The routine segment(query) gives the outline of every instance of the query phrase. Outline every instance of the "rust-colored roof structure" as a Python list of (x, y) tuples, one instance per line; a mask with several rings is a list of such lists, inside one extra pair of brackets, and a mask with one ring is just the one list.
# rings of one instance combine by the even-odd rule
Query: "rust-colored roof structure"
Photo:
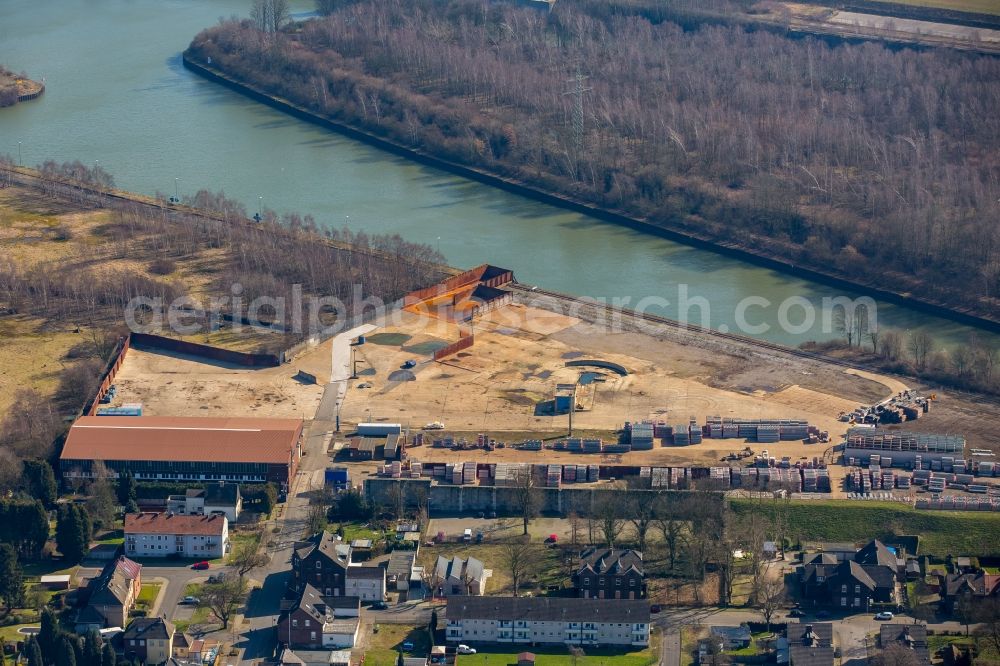
[(226, 519), (224, 515), (212, 514), (207, 516), (174, 514), (166, 512), (144, 512), (144, 513), (125, 514), (124, 529), (125, 534), (182, 535), (195, 535), (218, 536), (222, 534)]
[(244, 462), (287, 464), (301, 434), (303, 422), (298, 419), (250, 418), (152, 417), (81, 416), (71, 428), (61, 456), (65, 460), (137, 461)]

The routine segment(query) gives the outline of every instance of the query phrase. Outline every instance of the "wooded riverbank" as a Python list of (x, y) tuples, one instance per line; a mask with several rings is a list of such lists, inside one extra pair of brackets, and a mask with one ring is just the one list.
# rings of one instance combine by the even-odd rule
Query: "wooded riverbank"
[(707, 249), (765, 267), (832, 286), (865, 294), (989, 331), (1000, 332), (1000, 313), (972, 308), (959, 308), (944, 301), (893, 290), (874, 282), (863, 281), (782, 258), (780, 254), (770, 254), (758, 248), (751, 248), (684, 228), (674, 228), (661, 223), (634, 217), (559, 193), (544, 190), (524, 182), (480, 169), (398, 143), (364, 128), (318, 114), (292, 101), (270, 93), (248, 82), (244, 82), (196, 58), (189, 50), (183, 54), (183, 64), (190, 71), (279, 110), (408, 159), (536, 200), (637, 229), (700, 248)]

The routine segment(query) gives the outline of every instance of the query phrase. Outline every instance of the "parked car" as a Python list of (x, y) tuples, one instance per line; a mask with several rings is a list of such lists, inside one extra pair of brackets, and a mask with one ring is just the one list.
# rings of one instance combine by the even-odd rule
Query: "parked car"
[(788, 613), (788, 617), (800, 618), (805, 616), (805, 612), (798, 608), (792, 608)]
[(459, 644), (456, 649), (457, 654), (461, 654), (468, 655), (476, 654), (476, 650), (464, 644)]
[(196, 605), (200, 603), (200, 599), (196, 597), (192, 596), (185, 596), (181, 602), (182, 604), (189, 605)]
[(383, 601), (376, 601), (371, 605), (370, 610), (385, 610), (388, 608), (387, 604)]
[(416, 361), (411, 359), (404, 362), (402, 366), (405, 369), (410, 369), (416, 366), (417, 362)]
[(202, 561), (194, 564), (190, 567), (194, 570), (206, 570), (210, 568), (210, 563), (207, 561)]
[(224, 579), (223, 574), (213, 574), (207, 578), (207, 583), (212, 584), (221, 583)]
[(883, 611), (875, 614), (875, 619), (881, 621), (887, 621), (892, 620), (894, 616), (892, 612), (887, 611)]
[(823, 619), (828, 618), (830, 617), (830, 613), (825, 610), (821, 610), (816, 613), (817, 618)]
[(662, 608), (659, 604), (652, 604), (650, 608), (650, 612), (654, 614), (659, 613), (661, 612)]
[(372, 384), (368, 382), (363, 382), (359, 384), (358, 383), (357, 388), (362, 389), (372, 388)]
[(414, 649), (414, 643), (410, 641), (405, 641), (402, 645), (402, 649), (406, 651), (410, 651)]

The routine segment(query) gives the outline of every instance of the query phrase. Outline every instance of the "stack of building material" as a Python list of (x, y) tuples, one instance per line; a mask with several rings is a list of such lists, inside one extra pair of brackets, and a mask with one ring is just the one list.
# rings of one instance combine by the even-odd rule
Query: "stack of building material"
[(541, 440), (527, 440), (520, 443), (514, 447), (520, 450), (541, 451), (543, 447), (543, 444)]
[(710, 478), (714, 485), (721, 487), (729, 487), (731, 484), (731, 473), (729, 467), (710, 467)]
[(421, 462), (417, 461), (413, 461), (410, 466), (410, 474), (411, 478), (419, 478), (422, 474), (423, 470)]
[(810, 432), (810, 426), (806, 421), (798, 420), (782, 420), (779, 422), (780, 434), (780, 440), (787, 441), (802, 440), (809, 436)]
[(577, 479), (576, 478), (576, 465), (567, 465), (563, 467), (562, 479), (567, 483), (575, 483)]
[(672, 467), (670, 470), (670, 487), (674, 489), (684, 487), (686, 484), (688, 468), (682, 468)]
[(781, 429), (779, 425), (765, 424), (759, 424), (756, 428), (756, 441), (763, 443), (777, 443), (780, 437)]
[(565, 441), (565, 448), (570, 451), (579, 453), (583, 451), (583, 440), (580, 438), (567, 438)]
[(597, 482), (600, 477), (600, 467), (597, 465), (589, 465), (588, 467), (587, 478), (589, 482)]
[(901, 489), (909, 489), (911, 484), (911, 480), (909, 476), (904, 474), (899, 474), (896, 478), (896, 486)]
[(463, 466), (463, 484), (475, 483), (477, 477), (477, 464), (474, 462), (466, 462)]
[(665, 488), (669, 487), (669, 468), (655, 467), (651, 471), (651, 487), (656, 488)]
[(613, 444), (605, 444), (603, 447), (603, 451), (606, 453), (612, 453), (616, 454), (623, 453), (627, 453), (631, 451), (631, 445), (626, 443), (617, 443)]
[(603, 448), (603, 441), (598, 438), (587, 438), (582, 440), (583, 453), (600, 453)]
[(996, 465), (993, 461), (979, 461), (975, 470), (977, 475), (982, 476), (991, 477), (995, 475)]
[(678, 424), (673, 427), (673, 444), (676, 446), (687, 446), (690, 442), (690, 436), (687, 424)]
[(672, 436), (672, 427), (662, 420), (658, 420), (654, 425), (654, 437), (658, 439), (663, 439)]
[(651, 467), (640, 467), (639, 476), (640, 479), (650, 479), (651, 475)]
[(561, 465), (546, 465), (546, 478), (545, 487), (559, 487), (561, 478)]
[(653, 448), (654, 430), (654, 424), (647, 421), (632, 424), (630, 436), (630, 443), (633, 450), (649, 450)]
[(688, 426), (689, 438), (689, 444), (697, 444), (701, 443), (703, 434), (701, 428), (693, 418)]

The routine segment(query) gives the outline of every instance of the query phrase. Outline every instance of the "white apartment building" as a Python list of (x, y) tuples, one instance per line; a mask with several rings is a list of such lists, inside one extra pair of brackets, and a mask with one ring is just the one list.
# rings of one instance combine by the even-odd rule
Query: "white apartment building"
[(165, 512), (145, 512), (125, 515), (124, 546), (126, 555), (130, 557), (182, 557), (208, 560), (223, 557), (229, 550), (228, 520), (225, 515), (182, 515)]
[(528, 643), (582, 645), (615, 645), (633, 647), (648, 646), (650, 629), (650, 614), (648, 601), (642, 600), (560, 598), (529, 598), (456, 596), (448, 598), (446, 636), (448, 641), (467, 643)]

